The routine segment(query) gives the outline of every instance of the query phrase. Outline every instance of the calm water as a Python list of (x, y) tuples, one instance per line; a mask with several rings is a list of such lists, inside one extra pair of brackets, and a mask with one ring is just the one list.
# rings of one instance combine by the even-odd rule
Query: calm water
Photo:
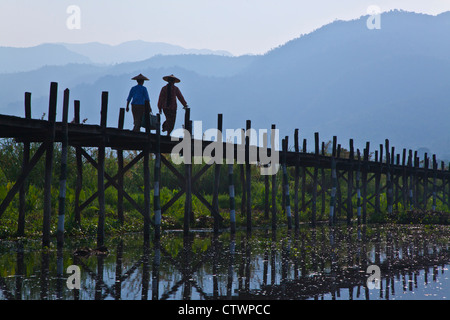
[[(95, 239), (66, 240), (66, 247), (61, 253), (54, 249), (47, 252), (40, 251), (40, 242), (0, 242), (0, 299), (63, 300), (125, 299), (138, 300), (144, 299), (173, 300), (189, 299), (196, 300), (219, 299), (355, 299), (386, 300), (413, 299), (450, 299), (450, 226), (367, 226), (362, 228), (342, 226), (331, 229), (327, 226), (319, 226), (315, 230), (305, 226), (297, 232), (254, 230), (251, 235), (240, 231), (233, 237), (227, 232), (214, 237), (212, 233), (203, 231), (193, 232), (191, 238), (183, 238), (182, 232), (165, 232), (160, 242), (144, 245), (141, 234), (128, 235), (107, 241), (109, 254), (105, 256), (94, 255), (79, 258), (73, 254), (75, 249), (87, 246), (95, 247)], [(69, 265), (78, 265), (81, 271), (81, 289), (67, 289), (66, 280), (71, 275), (65, 271)], [(380, 288), (369, 289), (366, 282), (369, 276), (366, 272), (369, 265), (377, 265), (380, 269), (381, 275)]]

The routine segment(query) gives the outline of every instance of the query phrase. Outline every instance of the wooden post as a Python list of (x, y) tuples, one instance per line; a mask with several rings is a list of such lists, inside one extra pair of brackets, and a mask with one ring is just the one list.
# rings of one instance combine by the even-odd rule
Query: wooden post
[[(216, 215), (219, 215), (219, 201), (218, 201), (220, 182), (220, 178), (221, 164), (216, 163), (215, 166), (214, 187), (213, 192), (212, 207), (215, 212), (214, 217), (214, 232), (216, 235), (219, 231), (219, 220)], [(217, 139), (218, 147), (222, 148), (223, 138), (222, 134), (223, 128), (223, 115), (218, 113), (217, 135)], [(217, 147), (216, 150), (217, 152)]]
[[(183, 154), (185, 165), (185, 184), (186, 182), (185, 189), (186, 187), (185, 194), (185, 202), (184, 225), (184, 236), (188, 236), (190, 228), (189, 224), (190, 222), (190, 217), (192, 209), (192, 181), (191, 177), (192, 175), (192, 171), (191, 158), (188, 159), (187, 156)], [(191, 139), (190, 116), (190, 108), (186, 108), (185, 113), (185, 134), (184, 139)]]
[(420, 207), (419, 202), (419, 181), (418, 179), (419, 159), (417, 155), (417, 151), (414, 151), (414, 170), (413, 168), (414, 176), (414, 185), (413, 183), (414, 191), (414, 206), (415, 208), (419, 208)]
[(144, 178), (144, 231), (144, 242), (145, 244), (149, 243), (150, 237), (150, 226), (151, 222), (150, 211), (151, 211), (150, 206), (150, 194), (151, 190), (150, 181), (150, 169), (149, 165), (150, 155), (150, 144), (151, 146), (150, 137), (150, 128), (149, 124), (150, 114), (150, 105), (145, 103), (144, 115), (146, 120), (147, 126), (145, 127), (145, 131), (147, 139), (143, 149), (144, 157), (144, 166), (143, 170)]
[(67, 171), (67, 165), (68, 143), (68, 119), (69, 97), (69, 89), (65, 89), (64, 93), (63, 102), (62, 130), (62, 145), (61, 158), (60, 179), (59, 202), (58, 220), (57, 231), (57, 243), (58, 247), (62, 247), (64, 242), (64, 232), (65, 210), (66, 189)]
[(312, 205), (312, 210), (311, 223), (314, 228), (316, 225), (316, 214), (317, 208), (316, 204), (317, 200), (317, 188), (318, 176), (319, 154), (319, 133), (315, 131), (314, 137), (315, 135), (315, 162), (314, 167), (313, 184)]
[(157, 116), (156, 139), (154, 154), (155, 154), (154, 179), (154, 214), (155, 234), (155, 238), (157, 241), (160, 239), (161, 231), (161, 222), (162, 218), (161, 214), (160, 195), (160, 177), (161, 165), (160, 142), (160, 129), (161, 131), (160, 123), (160, 115), (158, 112)]
[[(276, 180), (277, 174), (272, 171), (272, 191), (271, 189), (272, 195), (272, 199), (271, 197), (272, 203), (272, 230), (276, 230), (277, 226), (276, 225), (276, 218), (277, 212), (276, 201), (276, 197), (277, 189)], [(272, 142), (271, 148), (271, 152), (275, 152), (275, 146)], [(275, 125), (272, 125), (272, 134), (273, 134), (275, 129)], [(273, 143), (274, 142), (274, 138), (272, 138)]]
[(447, 205), (446, 192), (446, 187), (445, 170), (445, 165), (444, 161), (441, 161), (441, 169), (442, 179), (441, 177), (442, 183), (442, 202), (444, 206)]
[(102, 131), (102, 138), (98, 148), (98, 170), (97, 168), (98, 177), (97, 181), (99, 209), (98, 215), (97, 238), (97, 246), (99, 247), (104, 244), (104, 239), (105, 233), (104, 229), (105, 225), (105, 190), (104, 186), (105, 164), (105, 151), (106, 137), (105, 135), (107, 120), (108, 92), (104, 91), (103, 90), (101, 100), (101, 119), (100, 124)]
[(299, 228), (299, 204), (298, 206), (299, 199), (298, 195), (299, 183), (299, 178), (300, 174), (299, 169), (299, 130), (295, 129), (294, 139), (295, 157), (295, 175), (294, 180), (295, 178), (294, 193), (294, 219), (295, 229), (298, 230)]
[[(321, 203), (321, 215), (324, 216), (325, 214), (325, 203), (326, 199), (325, 184), (325, 173), (324, 168), (322, 165), (320, 169), (321, 175)], [(326, 143), (322, 142), (321, 153), (322, 156), (325, 156), (325, 144)]]
[(264, 175), (264, 185), (265, 187), (264, 192), (265, 190), (264, 197), (264, 218), (267, 222), (269, 220), (270, 210), (270, 200), (269, 198), (270, 194), (270, 190), (269, 175)]
[[(264, 178), (264, 187), (265, 185), (264, 192), (265, 190), (264, 197), (264, 218), (267, 222), (269, 219), (270, 204), (269, 200), (270, 190), (269, 179), (269, 175), (265, 173)], [(263, 133), (263, 148), (268, 151), (268, 140), (267, 133)], [(269, 168), (268, 164), (263, 165), (267, 168)]]
[(367, 178), (369, 161), (370, 147), (370, 142), (366, 142), (366, 147), (364, 150), (364, 162), (362, 174), (362, 216), (363, 224), (367, 223), (366, 217), (367, 219)]
[[(447, 183), (449, 187), (448, 189), (447, 198), (447, 206), (450, 207), (450, 162), (448, 163), (447, 178)], [(445, 190), (444, 191), (445, 193)]]
[[(240, 172), (240, 176), (242, 192), (241, 201), (241, 214), (243, 217), (246, 213), (246, 202), (247, 204), (246, 195), (246, 185), (245, 172), (245, 168), (244, 164), (239, 164)], [(241, 130), (241, 142), (242, 148), (246, 149), (245, 148), (245, 131), (242, 127)]]
[[(337, 217), (341, 217), (342, 201), (342, 193), (339, 179), (340, 175), (338, 165), (338, 163), (336, 163), (337, 183), (337, 203), (335, 211), (335, 220), (337, 220)], [(336, 158), (338, 159), (340, 158), (341, 148), (341, 144), (337, 144)]]
[(290, 202), (289, 187), (289, 183), (287, 171), (287, 157), (288, 141), (288, 137), (287, 135), (283, 141), (284, 142), (283, 147), (283, 173), (285, 185), (284, 184), (285, 196), (285, 208), (287, 219), (288, 226), (288, 230), (292, 230), (292, 222), (291, 211)]
[[(77, 177), (76, 181), (75, 200), (75, 222), (77, 225), (81, 225), (81, 220), (80, 199), (80, 195), (82, 188), (83, 173), (82, 162), (82, 158), (81, 147), (77, 146), (76, 148), (75, 146), (76, 156)], [(74, 104), (74, 121), (77, 125), (80, 123), (80, 101), (75, 99)]]
[(406, 209), (407, 207), (407, 201), (408, 197), (407, 192), (408, 188), (407, 169), (406, 149), (403, 149), (402, 158), (402, 189), (401, 191), (402, 195), (402, 199), (403, 209)]
[(336, 199), (337, 183), (336, 162), (335, 158), (336, 154), (336, 148), (337, 136), (333, 136), (333, 146), (331, 160), (331, 179), (332, 185), (330, 201), (330, 208), (329, 225), (333, 225), (335, 221), (335, 213)]
[(436, 156), (437, 155), (433, 154), (433, 185), (432, 202), (433, 200), (432, 206), (432, 210), (435, 211), (436, 209), (437, 186), (437, 165)]
[[(281, 205), (282, 209), (282, 213), (286, 213), (286, 209), (285, 204), (286, 206), (286, 200), (285, 187), (286, 183), (285, 176), (282, 168), (282, 201)], [(283, 146), (284, 148), (284, 139), (282, 139), (282, 144), (281, 163), (281, 167), (283, 167), (283, 163), (284, 151)]]
[(45, 167), (44, 182), (44, 201), (43, 224), (43, 230), (42, 247), (49, 247), (50, 243), (50, 230), (51, 208), (51, 185), (53, 162), (53, 157), (54, 147), (53, 145), (55, 137), (55, 122), (56, 118), (57, 96), (58, 84), (52, 81), (50, 89), (49, 110), (48, 118), (49, 124), (49, 129), (47, 139), (47, 143), (48, 143), (46, 151)]
[(250, 136), (251, 122), (252, 121), (248, 120), (246, 122), (245, 153), (246, 176), (246, 182), (247, 204), (246, 208), (247, 214), (247, 232), (250, 232), (252, 228), (252, 223), (251, 216), (252, 218), (251, 205), (251, 176), (250, 153)]
[(349, 156), (350, 162), (350, 167), (348, 171), (347, 178), (347, 224), (350, 225), (351, 223), (352, 218), (353, 214), (352, 197), (353, 193), (353, 168), (354, 154), (354, 150), (353, 139), (349, 139), (350, 152)]
[(389, 140), (385, 138), (386, 161), (386, 186), (387, 206), (387, 211), (389, 216), (392, 215), (393, 211), (393, 190), (392, 186), (391, 165), (391, 157), (389, 153)]
[[(118, 199), (117, 205), (118, 219), (118, 220), (122, 226), (124, 223), (123, 201), (124, 175), (123, 171), (124, 165), (123, 150), (119, 149), (121, 150), (117, 150), (118, 164), (118, 187), (119, 187), (117, 191)], [(122, 130), (124, 126), (124, 124), (125, 108), (120, 108), (119, 115), (118, 128)]]
[(424, 158), (424, 168), (423, 187), (423, 210), (426, 210), (427, 206), (428, 198), (428, 176), (429, 160), (428, 155), (429, 154), (425, 153)]
[[(302, 166), (302, 183), (301, 187), (302, 191), (302, 202), (301, 211), (305, 212), (306, 210), (306, 194), (305, 196), (306, 188), (306, 167), (304, 166)], [(303, 139), (302, 148), (302, 152), (305, 154), (307, 151), (307, 140), (305, 139)]]
[[(26, 179), (19, 190), (19, 212), (18, 223), (17, 236), (24, 236), (25, 232), (25, 223), (26, 205), (25, 196), (28, 190), (28, 185)], [(26, 141), (23, 144), (22, 172), (25, 167), (26, 168), (29, 162), (30, 156), (30, 142)], [(31, 119), (31, 95), (30, 91), (25, 93), (25, 98), (24, 102), (25, 106), (25, 119)]]
[(236, 226), (235, 207), (235, 193), (233, 177), (233, 164), (228, 164), (228, 183), (229, 187), (230, 205), (230, 230), (232, 234), (234, 234), (236, 230)]
[(360, 187), (361, 171), (361, 156), (360, 151), (361, 150), (357, 149), (357, 162), (356, 181), (357, 203), (357, 221), (359, 226), (361, 223), (361, 191)]
[[(398, 205), (400, 201), (399, 197), (399, 193), (400, 185), (399, 187), (400, 179), (400, 175), (398, 174), (396, 174), (396, 170), (392, 169), (393, 170), (392, 173), (393, 177), (394, 185), (393, 185), (395, 189), (394, 194), (394, 202), (395, 210), (398, 211), (399, 209)], [(397, 154), (396, 157), (396, 165), (399, 166), (400, 164), (400, 154)]]
[(409, 200), (409, 206), (410, 210), (412, 210), (414, 202), (413, 192), (414, 190), (413, 185), (414, 181), (412, 171), (413, 162), (412, 155), (412, 150), (409, 150), (408, 157), (408, 171), (410, 175), (410, 180), (408, 196)]

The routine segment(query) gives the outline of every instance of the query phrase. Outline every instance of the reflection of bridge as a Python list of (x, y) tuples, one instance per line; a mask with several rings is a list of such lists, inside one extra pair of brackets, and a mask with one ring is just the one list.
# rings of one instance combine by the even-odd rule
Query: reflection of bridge
[[(350, 299), (352, 299), (355, 287), (357, 298), (359, 298), (361, 290), (364, 290), (365, 298), (369, 300), (369, 289), (366, 283), (369, 275), (366, 271), (368, 265), (349, 268), (341, 269), (320, 275), (316, 275), (303, 277), (297, 280), (287, 280), (278, 285), (272, 285), (262, 286), (260, 290), (256, 290), (240, 296), (240, 298), (257, 299), (305, 299), (316, 298), (329, 292), (334, 300), (338, 296), (341, 289), (349, 289)], [(429, 267), (433, 268), (433, 280), (435, 280), (438, 272), (437, 266), (443, 266), (450, 261), (450, 252), (446, 251), (445, 253), (439, 253), (431, 254), (414, 259), (397, 259), (393, 261), (384, 261), (380, 266), (382, 276), (381, 281), (385, 283), (384, 290), (385, 298), (388, 299), (390, 287), (394, 290), (394, 278), (403, 276), (403, 290), (407, 291), (405, 275), (409, 274), (409, 291), (413, 291), (413, 287), (412, 275), (422, 270), (425, 270), (425, 283), (428, 283), (428, 277)], [(414, 285), (417, 289), (417, 278), (415, 275), (414, 280)], [(380, 292), (381, 298), (384, 293)]]
[[(299, 233), (278, 239), (267, 234), (264, 241), (256, 241), (241, 232), (234, 238), (224, 241), (212, 235), (209, 247), (199, 252), (193, 251), (193, 237), (184, 237), (183, 247), (175, 255), (160, 242), (144, 245), (141, 254), (125, 268), (124, 255), (127, 251), (122, 241), (118, 242), (115, 252), (115, 263), (103, 256), (91, 257), (87, 259), (74, 256), (72, 263), (80, 266), (84, 280), (82, 290), (66, 290), (64, 267), (69, 261), (64, 262), (61, 250), (57, 252), (56, 261), (57, 265), (56, 286), (52, 287), (55, 277), (51, 275), (51, 253), (42, 251), (39, 285), (39, 298), (46, 299), (53, 296), (57, 299), (76, 299), (124, 299), (123, 290), (131, 286), (139, 291), (131, 298), (144, 300), (191, 299), (217, 300), (230, 299), (300, 299), (317, 298), (325, 294), (331, 294), (332, 298), (339, 297), (341, 289), (349, 289), (350, 299), (356, 291), (356, 298), (363, 294), (369, 299), (366, 283), (368, 278), (367, 267), (374, 264), (380, 267), (382, 280), (380, 294), (387, 297), (394, 288), (394, 278), (403, 277), (403, 289), (411, 291), (417, 286), (418, 271), (425, 270), (425, 284), (428, 280), (428, 269), (433, 267), (432, 278), (436, 281), (438, 266), (449, 264), (450, 254), (448, 243), (440, 244), (439, 240), (446, 238), (447, 234), (420, 238), (416, 237), (404, 238), (394, 229), (385, 231), (386, 237), (378, 232), (370, 237), (362, 230), (328, 230), (322, 229)], [(17, 248), (15, 285), (0, 277), (0, 289), (6, 299), (21, 299), (25, 289), (25, 259), (23, 249)], [(93, 296), (89, 298), (88, 284), (93, 284)], [(115, 272), (113, 283), (111, 277), (103, 278), (111, 272)]]
[[(56, 123), (57, 83), (51, 83), (48, 120), (31, 119), (31, 93), (25, 93), (25, 118), (0, 115), (0, 138), (13, 138), (24, 144), (22, 172), (0, 205), (0, 217), (18, 192), (19, 196), (18, 235), (23, 235), (25, 228), (25, 209), (26, 179), (41, 157), (46, 153), (43, 228), (43, 246), (49, 246), (50, 240), (51, 186), (54, 142), (62, 142), (62, 151), (73, 145), (76, 149), (77, 177), (75, 208), (75, 222), (81, 222), (81, 212), (89, 203), (99, 198), (98, 246), (104, 243), (105, 207), (105, 189), (112, 185), (118, 190), (118, 220), (123, 222), (123, 201), (124, 197), (143, 217), (145, 238), (149, 238), (151, 224), (158, 236), (160, 231), (161, 215), (184, 194), (186, 194), (184, 224), (184, 232), (188, 233), (192, 209), (192, 194), (196, 197), (210, 210), (214, 220), (214, 231), (218, 232), (223, 219), (219, 212), (218, 198), (221, 165), (216, 163), (212, 203), (208, 202), (202, 194), (197, 191), (194, 184), (213, 164), (205, 164), (193, 177), (191, 164), (186, 164), (182, 174), (162, 154), (171, 152), (176, 144), (167, 137), (160, 137), (159, 128), (154, 135), (147, 127), (146, 133), (123, 130), (124, 110), (120, 112), (118, 128), (107, 128), (108, 92), (102, 92), (100, 125), (80, 124), (80, 101), (74, 101), (74, 123), (67, 123), (69, 103), (69, 90), (65, 89), (63, 103), (63, 120)], [(403, 208), (415, 208), (426, 209), (432, 198), (432, 210), (436, 208), (438, 201), (448, 206), (450, 197), (450, 173), (443, 162), (439, 166), (433, 154), (431, 166), (427, 155), (423, 160), (423, 167), (419, 167), (420, 160), (416, 153), (403, 149), (402, 157), (385, 141), (375, 153), (374, 162), (370, 158), (370, 143), (362, 150), (355, 150), (351, 139), (348, 152), (343, 149), (334, 136), (331, 155), (325, 155), (325, 144), (320, 148), (319, 134), (315, 134), (314, 153), (307, 153), (306, 138), (301, 153), (297, 128), (294, 138), (294, 151), (288, 151), (288, 137), (283, 138), (281, 163), (283, 168), (294, 167), (293, 215), (291, 216), (291, 199), (289, 195), (289, 171), (283, 169), (283, 204), (289, 228), (293, 225), (298, 229), (300, 212), (305, 212), (310, 208), (312, 225), (316, 225), (319, 198), (322, 205), (320, 209), (322, 214), (329, 210), (332, 224), (342, 210), (346, 210), (346, 220), (350, 224), (356, 210), (359, 223), (365, 223), (369, 205), (377, 212), (382, 211), (381, 196), (384, 191), (387, 197), (387, 211), (392, 214), (394, 206), (402, 204)], [(245, 149), (245, 161), (241, 164), (242, 202), (242, 210), (246, 215), (246, 230), (252, 230), (251, 163), (250, 154), (256, 154), (256, 160), (261, 161), (263, 152), (272, 153), (270, 149), (260, 148), (251, 145), (250, 134), (242, 136), (242, 144), (231, 144), (236, 162), (238, 150)], [(154, 185), (159, 187), (160, 161), (175, 175), (180, 186), (180, 191), (161, 207), (159, 203), (159, 192), (154, 192), (154, 218), (150, 213), (150, 176), (149, 163), (150, 151), (156, 155)], [(144, 207), (140, 206), (123, 188), (123, 175), (142, 158), (144, 162)], [(79, 204), (83, 173), (83, 157), (98, 170), (98, 191), (83, 203)], [(270, 202), (272, 206), (272, 228), (276, 228), (277, 207), (276, 202), (277, 176), (273, 175), (271, 179), (272, 187), (270, 192), (269, 176), (265, 176), (265, 217), (269, 217)], [(61, 166), (61, 178), (58, 243), (62, 243), (63, 238), (66, 167)], [(105, 172), (105, 151), (107, 147), (117, 150), (118, 162), (118, 173), (112, 176)], [(123, 155), (123, 150), (143, 150), (125, 166)], [(192, 135), (192, 122), (187, 108), (184, 125)], [(203, 152), (213, 142), (196, 140), (192, 145), (198, 144)], [(84, 147), (98, 147), (97, 161), (86, 151)], [(34, 155), (30, 158), (30, 142), (42, 143)], [(306, 180), (312, 178), (312, 184), (309, 202), (306, 196)], [(225, 156), (229, 143), (219, 142), (215, 151), (222, 149)], [(229, 165), (230, 175), (230, 190), (234, 190), (232, 165)], [(230, 220), (233, 225), (234, 204), (230, 204)], [(222, 115), (218, 115), (218, 130), (222, 131)], [(66, 164), (67, 152), (62, 152), (61, 164)], [(247, 120), (246, 127), (248, 133), (251, 128), (251, 122)], [(233, 202), (234, 191), (230, 191), (230, 197)], [(325, 173), (325, 169), (331, 169), (331, 173)]]

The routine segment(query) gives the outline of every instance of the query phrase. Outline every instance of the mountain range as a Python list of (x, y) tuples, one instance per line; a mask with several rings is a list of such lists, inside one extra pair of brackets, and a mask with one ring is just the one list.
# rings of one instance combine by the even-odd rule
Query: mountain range
[(229, 52), (222, 50), (217, 51), (205, 49), (187, 49), (180, 46), (158, 42), (148, 42), (136, 40), (123, 43), (116, 45), (109, 45), (96, 42), (77, 44), (65, 43), (43, 44), (32, 47), (17, 48), (15, 47), (0, 47), (0, 73), (11, 73), (29, 71), (35, 70), (45, 66), (62, 66), (68, 64), (87, 64), (108, 65), (126, 62), (142, 61), (157, 55), (176, 55), (185, 54), (208, 55), (213, 54), (227, 56), (232, 56)]
[[(129, 62), (126, 51), (116, 55), (96, 55), (80, 45), (76, 51), (71, 45), (58, 44), (61, 56), (52, 64), (31, 71), (0, 73), (0, 114), (23, 115), (23, 95), (26, 90), (32, 92), (32, 115), (37, 118), (47, 111), (50, 81), (57, 81), (61, 92), (60, 105), (64, 88), (70, 88), (71, 99), (81, 100), (81, 118), (88, 118), (88, 123), (99, 123), (101, 91), (109, 91), (108, 125), (116, 127), (119, 107), (124, 107), (128, 91), (134, 83), (130, 78), (141, 72), (151, 79), (147, 83), (152, 105), (155, 110), (160, 88), (166, 83), (162, 79), (163, 75), (174, 74), (183, 81), (178, 85), (190, 106), (192, 120), (203, 120), (203, 130), (215, 127), (218, 112), (224, 115), (224, 128), (236, 129), (244, 127), (247, 119), (252, 120), (253, 128), (270, 128), (271, 124), (276, 124), (282, 137), (290, 135), (289, 146), (293, 145), (294, 128), (299, 128), (301, 139), (308, 138), (308, 150), (313, 149), (313, 132), (319, 132), (321, 141), (328, 141), (336, 134), (342, 147), (347, 148), (349, 139), (354, 139), (355, 147), (362, 149), (367, 141), (371, 141), (371, 152), (388, 138), (398, 153), (402, 149), (427, 150), (442, 159), (450, 159), (450, 132), (448, 122), (450, 116), (450, 11), (436, 16), (399, 11), (381, 14), (381, 29), (367, 29), (367, 16), (349, 21), (335, 21), (308, 34), (300, 36), (262, 55), (232, 56), (224, 52), (205, 52), (193, 54), (180, 54), (148, 53), (151, 58), (140, 60), (147, 51), (129, 52)], [(10, 55), (8, 65), (28, 65), (21, 55)], [(127, 113), (125, 127), (132, 128), (132, 116)], [(183, 115), (180, 111), (176, 126), (181, 127)], [(34, 61), (44, 58), (45, 53), (39, 53)]]

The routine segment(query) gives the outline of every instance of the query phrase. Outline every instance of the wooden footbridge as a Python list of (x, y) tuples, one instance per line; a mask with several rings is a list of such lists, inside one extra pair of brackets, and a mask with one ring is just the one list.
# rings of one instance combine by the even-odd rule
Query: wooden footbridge
[[(31, 118), (31, 93), (25, 93), (25, 118), (4, 115), (0, 115), (0, 138), (13, 138), (24, 145), (23, 163), (21, 174), (0, 205), (0, 218), (16, 194), (19, 194), (18, 234), (23, 236), (25, 223), (25, 180), (41, 157), (45, 156), (43, 227), (43, 246), (50, 245), (51, 187), (54, 143), (62, 143), (57, 240), (61, 246), (64, 238), (64, 228), (67, 149), (70, 145), (76, 149), (77, 169), (76, 202), (74, 210), (75, 221), (81, 222), (81, 211), (97, 197), (99, 202), (97, 240), (99, 246), (104, 243), (105, 207), (105, 189), (113, 185), (118, 191), (118, 219), (123, 221), (123, 201), (124, 197), (143, 217), (144, 239), (149, 239), (153, 226), (156, 239), (160, 237), (161, 215), (185, 193), (184, 233), (188, 234), (192, 207), (192, 195), (196, 196), (211, 212), (214, 219), (214, 232), (220, 231), (223, 218), (219, 212), (218, 196), (222, 164), (218, 163), (207, 163), (193, 176), (191, 163), (186, 163), (184, 172), (179, 172), (163, 154), (170, 154), (178, 142), (160, 134), (159, 125), (154, 134), (147, 127), (146, 132), (135, 132), (123, 129), (125, 109), (121, 108), (117, 128), (107, 127), (108, 92), (102, 92), (100, 125), (80, 124), (80, 101), (74, 100), (74, 121), (68, 123), (69, 89), (64, 90), (62, 121), (56, 121), (58, 83), (52, 82), (50, 88), (48, 120)], [(352, 139), (349, 144), (349, 152), (344, 155), (344, 150), (333, 136), (332, 155), (325, 155), (324, 142), (320, 148), (319, 133), (315, 134), (314, 153), (307, 153), (307, 142), (305, 138), (300, 152), (299, 132), (296, 128), (294, 135), (294, 150), (288, 150), (289, 141), (287, 135), (282, 142), (281, 158), (283, 193), (283, 204), (289, 228), (298, 228), (300, 212), (304, 212), (308, 207), (311, 211), (311, 224), (315, 227), (318, 210), (329, 213), (330, 223), (336, 223), (337, 214), (345, 209), (347, 222), (351, 224), (355, 213), (358, 223), (366, 223), (367, 210), (370, 205), (377, 213), (382, 210), (380, 200), (383, 192), (387, 196), (387, 212), (392, 214), (395, 206), (400, 203), (406, 208), (427, 209), (430, 197), (435, 211), (438, 198), (444, 206), (450, 206), (450, 172), (442, 161), (439, 165), (434, 154), (431, 161), (426, 153), (422, 163), (415, 151), (403, 149), (402, 155), (396, 154), (394, 147), (389, 147), (389, 141), (379, 145), (372, 160), (369, 141), (363, 151), (354, 150)], [(249, 232), (252, 228), (251, 166), (250, 154), (256, 154), (256, 162), (259, 166), (261, 148), (250, 144), (250, 134), (245, 134), (241, 144), (231, 144), (237, 162), (238, 150), (245, 149), (245, 161), (241, 165), (245, 174), (241, 180), (243, 184), (243, 202), (246, 215), (246, 227)], [(144, 162), (144, 205), (143, 209), (123, 188), (123, 175), (142, 158)], [(159, 196), (160, 186), (159, 182), (161, 162), (177, 177), (181, 191), (161, 207)], [(79, 197), (82, 185), (82, 161), (83, 157), (98, 170), (98, 191), (82, 204)], [(271, 212), (272, 228), (276, 229), (277, 207), (276, 203), (277, 175), (265, 175), (265, 213), (267, 218)], [(194, 188), (194, 184), (211, 166), (215, 167), (213, 198), (211, 204)], [(118, 173), (111, 177), (105, 171), (105, 148), (110, 148), (117, 151)], [(235, 232), (235, 214), (233, 165), (227, 163), (230, 189), (230, 229)], [(153, 191), (154, 197), (152, 218), (150, 205), (151, 179), (149, 161), (151, 152), (155, 157)], [(294, 209), (290, 207), (291, 200), (288, 167), (294, 167)], [(132, 161), (124, 165), (123, 150), (137, 150), (141, 151)], [(192, 125), (189, 108), (185, 112), (184, 127), (192, 135)], [(306, 201), (306, 178), (312, 178), (313, 184), (310, 201)], [(86, 147), (99, 148), (97, 161), (85, 151)], [(213, 141), (196, 140), (191, 145), (200, 145), (204, 151)], [(331, 169), (331, 186), (326, 186), (324, 169)], [(34, 155), (30, 155), (31, 142), (41, 143)], [(367, 185), (373, 180), (376, 190), (370, 195)], [(219, 141), (223, 145), (224, 156), (231, 143)], [(218, 130), (222, 131), (222, 115), (218, 114)], [(246, 120), (246, 133), (251, 129), (251, 120)], [(317, 208), (317, 197), (322, 197), (322, 208)], [(325, 194), (330, 194), (329, 207), (325, 205)], [(341, 191), (342, 183), (346, 184), (346, 196)], [(270, 148), (265, 148), (265, 152), (270, 155)], [(356, 196), (356, 207), (352, 200)]]

